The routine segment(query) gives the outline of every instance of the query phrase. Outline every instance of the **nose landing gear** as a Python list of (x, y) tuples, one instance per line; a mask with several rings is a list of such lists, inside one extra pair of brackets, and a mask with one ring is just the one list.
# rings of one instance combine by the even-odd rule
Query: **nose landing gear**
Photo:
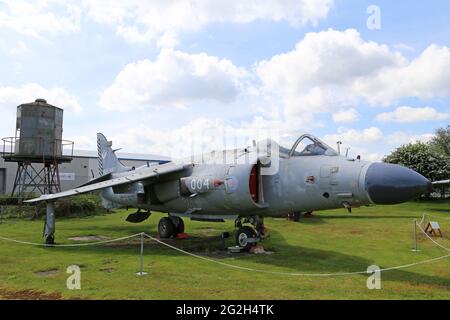
[[(248, 252), (252, 247), (256, 245), (258, 241), (262, 241), (265, 237), (265, 230), (264, 226), (263, 217), (259, 216), (251, 216), (244, 218), (243, 222), (241, 217), (238, 217), (235, 222), (235, 227), (238, 228), (235, 237), (236, 245), (242, 248)], [(250, 223), (255, 227), (246, 226), (242, 226), (242, 223)]]

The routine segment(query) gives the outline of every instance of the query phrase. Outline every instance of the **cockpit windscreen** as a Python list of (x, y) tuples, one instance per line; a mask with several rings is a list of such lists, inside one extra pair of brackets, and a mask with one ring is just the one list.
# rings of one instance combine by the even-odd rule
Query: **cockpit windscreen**
[(304, 134), (300, 138), (299, 137), (290, 150), (286, 149), (287, 148), (280, 147), (280, 154), (285, 154), (290, 157), (303, 156), (317, 156), (321, 155), (330, 156), (336, 156), (339, 154), (335, 150), (323, 142), (319, 139), (313, 136), (308, 134)]

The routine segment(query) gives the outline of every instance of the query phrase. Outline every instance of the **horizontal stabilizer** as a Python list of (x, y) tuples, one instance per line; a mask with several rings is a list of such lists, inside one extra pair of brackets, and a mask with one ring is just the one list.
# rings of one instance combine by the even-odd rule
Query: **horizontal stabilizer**
[(109, 173), (108, 174), (101, 176), (97, 178), (92, 179), (87, 182), (77, 186), (76, 188), (84, 187), (90, 185), (94, 184), (108, 180), (112, 179), (112, 175), (113, 174)]

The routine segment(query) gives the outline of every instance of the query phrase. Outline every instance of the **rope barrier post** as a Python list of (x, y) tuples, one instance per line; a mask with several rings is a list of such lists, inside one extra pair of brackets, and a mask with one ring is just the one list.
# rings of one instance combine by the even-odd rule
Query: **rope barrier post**
[(417, 219), (414, 219), (413, 222), (414, 225), (413, 230), (414, 247), (412, 250), (412, 251), (416, 252), (421, 250), (418, 250), (417, 237)]
[(142, 276), (148, 274), (145, 272), (143, 272), (143, 259), (144, 241), (144, 232), (140, 233), (140, 240), (141, 238), (140, 247), (140, 271), (137, 273), (135, 273), (139, 276)]

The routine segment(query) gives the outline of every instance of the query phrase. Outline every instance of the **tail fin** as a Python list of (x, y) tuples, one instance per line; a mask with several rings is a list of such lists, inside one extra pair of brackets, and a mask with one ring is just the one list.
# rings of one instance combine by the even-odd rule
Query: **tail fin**
[(101, 133), (97, 133), (98, 160), (99, 172), (100, 176), (113, 172), (117, 173), (118, 172), (122, 172), (127, 171), (130, 169), (123, 165), (118, 159), (114, 151), (111, 147), (113, 142), (107, 140), (105, 136)]

